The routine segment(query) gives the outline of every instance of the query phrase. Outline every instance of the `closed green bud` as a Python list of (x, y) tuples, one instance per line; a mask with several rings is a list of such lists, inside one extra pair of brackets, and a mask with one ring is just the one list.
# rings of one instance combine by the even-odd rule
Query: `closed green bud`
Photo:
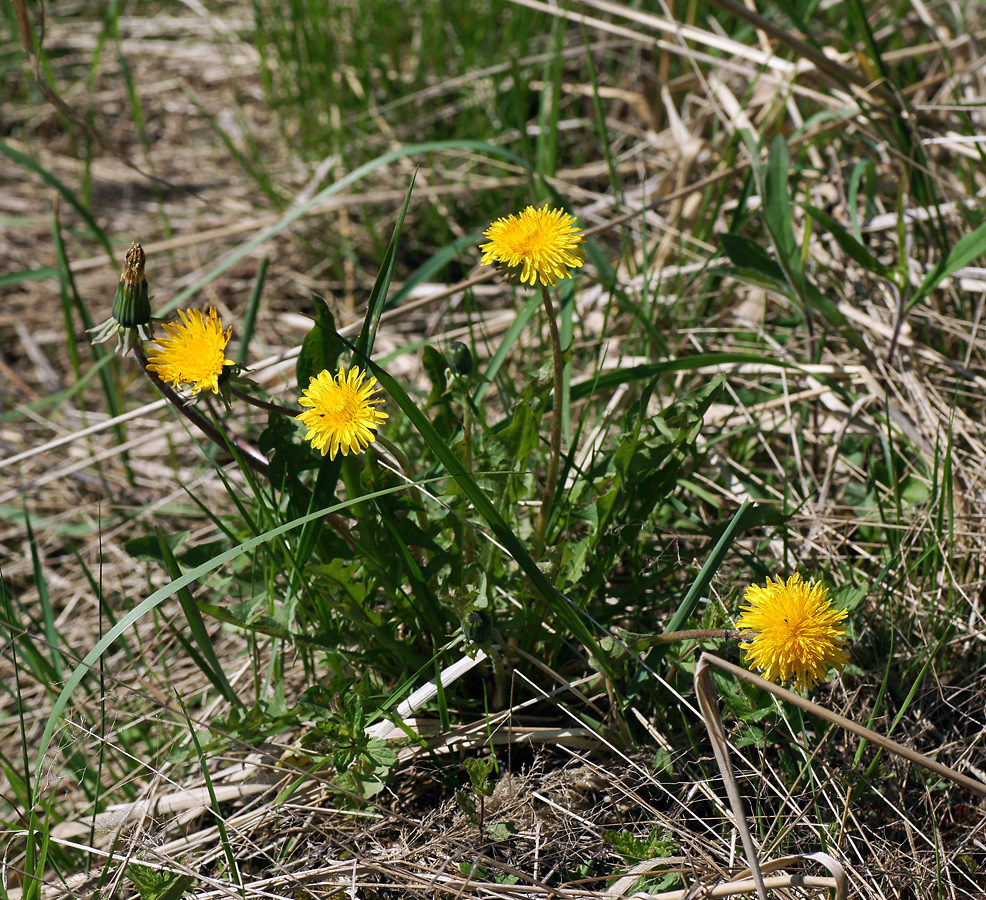
[(449, 366), (453, 373), (460, 376), (467, 376), (471, 374), (473, 370), (473, 358), (469, 348), (464, 342), (456, 341), (450, 345), (447, 355)]
[(152, 319), (148, 285), (144, 275), (146, 256), (140, 244), (134, 241), (126, 255), (126, 259), (114, 298), (111, 316), (104, 322), (90, 330), (93, 343), (102, 343), (113, 337), (117, 337), (117, 348), (124, 356), (132, 352), (139, 342), (153, 338)]
[(133, 242), (127, 254), (125, 262), (114, 300), (112, 314), (113, 318), (124, 328), (134, 328), (148, 325), (151, 320), (151, 309), (147, 282), (144, 275), (146, 256), (140, 244)]
[(462, 632), (466, 639), (476, 644), (486, 644), (492, 636), (492, 620), (489, 614), (481, 610), (473, 608), (467, 611), (462, 618), (461, 623)]

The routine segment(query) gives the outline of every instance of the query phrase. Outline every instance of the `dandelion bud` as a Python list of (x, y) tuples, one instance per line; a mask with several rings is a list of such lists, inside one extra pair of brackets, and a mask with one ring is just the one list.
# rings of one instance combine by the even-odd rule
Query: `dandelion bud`
[(464, 342), (456, 341), (450, 345), (447, 355), (449, 366), (453, 373), (459, 376), (467, 376), (471, 374), (473, 370), (473, 358), (469, 348)]
[(148, 286), (144, 273), (146, 255), (140, 244), (134, 241), (129, 249), (114, 298), (111, 316), (104, 322), (90, 330), (93, 343), (102, 343), (113, 337), (117, 337), (117, 349), (125, 356), (133, 351), (139, 341), (148, 340), (152, 337), (152, 320)]
[(492, 636), (492, 618), (484, 611), (473, 608), (466, 612), (461, 621), (462, 632), (466, 639), (475, 644), (486, 644)]
[(144, 273), (146, 255), (140, 244), (133, 242), (127, 254), (126, 259), (114, 299), (112, 316), (122, 327), (131, 328), (148, 325), (151, 320), (151, 309), (149, 299), (148, 285)]

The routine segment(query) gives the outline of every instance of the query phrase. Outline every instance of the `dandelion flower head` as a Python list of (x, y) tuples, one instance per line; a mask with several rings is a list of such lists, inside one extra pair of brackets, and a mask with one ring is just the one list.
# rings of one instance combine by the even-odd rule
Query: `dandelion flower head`
[(232, 333), (232, 325), (224, 332), (221, 319), (214, 308), (210, 308), (207, 316), (197, 309), (179, 310), (179, 321), (162, 325), (167, 336), (155, 339), (158, 348), (149, 358), (148, 369), (157, 372), (162, 380), (176, 387), (182, 384), (187, 384), (192, 395), (206, 389), (219, 394), (219, 382), (224, 366), (233, 366), (235, 361), (225, 358), (225, 350)]
[(800, 575), (794, 574), (784, 583), (778, 575), (773, 583), (769, 577), (765, 586), (752, 585), (747, 589), (737, 626), (740, 631), (752, 633), (752, 639), (739, 645), (747, 652), (747, 660), (761, 669), (766, 679), (786, 681), (793, 678), (797, 688), (804, 691), (825, 680), (829, 666), (841, 671), (847, 662), (845, 626), (840, 624), (847, 614), (846, 610), (834, 610), (827, 595), (827, 588), (821, 583), (802, 581)]
[(489, 242), (480, 246), (483, 255), (481, 265), (495, 264), (500, 268), (519, 272), (521, 282), (534, 286), (538, 280), (544, 285), (555, 286), (559, 279), (571, 277), (570, 269), (582, 267), (586, 256), (579, 246), (584, 239), (581, 229), (576, 225), (576, 219), (561, 209), (546, 209), (529, 206), (521, 213), (498, 219), (483, 233)]
[(312, 447), (334, 460), (339, 451), (345, 457), (349, 452), (360, 453), (375, 439), (374, 430), (388, 418), (388, 414), (375, 408), (375, 404), (382, 402), (383, 398), (373, 396), (379, 389), (374, 387), (377, 379), (372, 377), (364, 384), (365, 373), (355, 366), (347, 372), (341, 364), (338, 374), (334, 376), (327, 370), (312, 378), (299, 401), (300, 405), (308, 408), (296, 417), (309, 429), (305, 439), (311, 442)]

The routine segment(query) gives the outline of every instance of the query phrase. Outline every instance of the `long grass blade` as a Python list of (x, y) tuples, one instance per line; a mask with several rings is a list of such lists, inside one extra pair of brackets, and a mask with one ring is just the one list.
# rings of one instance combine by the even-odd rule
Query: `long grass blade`
[[(205, 665), (203, 672), (209, 680), (233, 706), (243, 706), (241, 702), (227, 679), (200, 611), (188, 588), (184, 585), (175, 591), (193, 638), (198, 647)], [(173, 579), (181, 578), (181, 570), (163, 533), (158, 528), (157, 533), (159, 548), (166, 566)]]
[(15, 162), (38, 175), (61, 195), (79, 214), (90, 229), (94, 237), (101, 245), (116, 267), (114, 252), (109, 238), (90, 213), (67, 186), (45, 169), (31, 157), (15, 149), (0, 138), (0, 152)]
[[(349, 507), (351, 501), (344, 501), (290, 520), (217, 555), (212, 559), (192, 569), (153, 593), (123, 616), (94, 646), (68, 676), (60, 693), (52, 705), (46, 724), (37, 743), (36, 774), (32, 800), (36, 803), (43, 789), (45, 767), (44, 762), (62, 715), (75, 690), (101, 657), (123, 633), (144, 616), (177, 592), (240, 556), (244, 555), (274, 539), (321, 517), (344, 510)], [(365, 501), (403, 491), (404, 487), (400, 485), (364, 495), (361, 499)]]
[(495, 506), (426, 418), (396, 380), (370, 359), (357, 354), (387, 392), (392, 397), (422, 436), (427, 444), (490, 528), (496, 538), (506, 549), (529, 578), (532, 585), (556, 615), (590, 654), (604, 667), (606, 663), (596, 640), (579, 613), (570, 603), (549, 581)]
[(396, 261), (400, 235), (416, 177), (412, 176), (381, 267), (370, 294), (367, 310), (362, 328), (355, 342), (355, 347), (358, 353), (369, 356), (372, 352), (376, 332), (385, 304)]
[(304, 203), (292, 208), (277, 222), (261, 231), (230, 254), (201, 277), (180, 292), (159, 310), (159, 314), (163, 315), (178, 307), (221, 274), (247, 256), (256, 248), (282, 232), (313, 208), (328, 198), (341, 192), (364, 177), (396, 160), (429, 153), (460, 150), (470, 150), (502, 158), (519, 166), (524, 166), (523, 161), (512, 152), (483, 141), (469, 140), (430, 141), (411, 145), (386, 153), (354, 170), (316, 194)]

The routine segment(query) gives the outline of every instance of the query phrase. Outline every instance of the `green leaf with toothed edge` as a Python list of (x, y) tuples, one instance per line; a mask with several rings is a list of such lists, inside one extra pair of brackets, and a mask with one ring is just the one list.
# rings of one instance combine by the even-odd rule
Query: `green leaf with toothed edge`
[(575, 606), (552, 585), (492, 502), (440, 436), (415, 403), (392, 376), (370, 359), (362, 355), (353, 347), (354, 352), (406, 415), (464, 494), (486, 522), (493, 534), (529, 578), (534, 588), (558, 617), (606, 672), (609, 664), (600, 649), (596, 640)]

